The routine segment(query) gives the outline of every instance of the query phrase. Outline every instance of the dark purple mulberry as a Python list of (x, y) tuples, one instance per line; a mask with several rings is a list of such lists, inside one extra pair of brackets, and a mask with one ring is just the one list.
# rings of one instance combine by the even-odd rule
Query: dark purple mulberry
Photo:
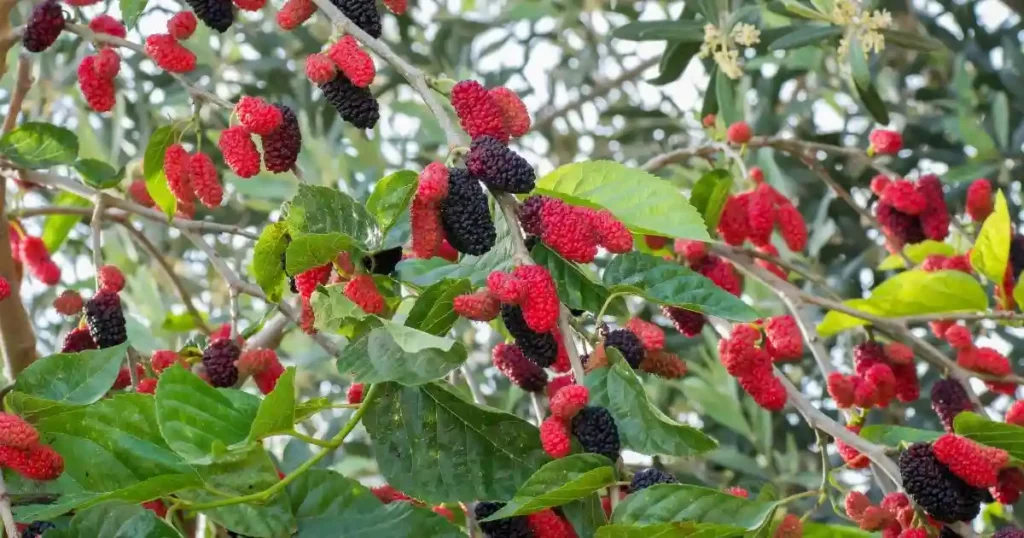
[(61, 353), (75, 353), (86, 350), (97, 349), (97, 345), (90, 334), (88, 328), (76, 328), (65, 335), (62, 344)]
[(542, 196), (530, 196), (518, 207), (518, 214), (522, 228), (528, 234), (532, 236), (539, 236), (543, 234), (543, 225), (541, 213), (546, 199)]
[(21, 538), (39, 538), (49, 530), (57, 527), (54, 523), (47, 521), (34, 521), (26, 527), (21, 533)]
[(300, 152), (302, 140), (297, 117), (290, 107), (277, 103), (273, 105), (281, 111), (283, 120), (278, 129), (262, 137), (264, 167), (268, 170), (277, 174), (289, 170), (294, 166)]
[(543, 368), (525, 357), (520, 348), (513, 344), (500, 343), (492, 350), (492, 358), (494, 366), (516, 385), (528, 392), (540, 392), (547, 386), (547, 375)]
[(238, 371), (235, 363), (240, 356), (241, 350), (235, 341), (229, 338), (221, 338), (210, 343), (203, 352), (202, 362), (212, 385), (216, 387), (231, 387), (238, 381)]
[(335, 78), (320, 86), (327, 100), (339, 113), (342, 119), (361, 129), (372, 129), (380, 118), (379, 105), (376, 99), (368, 89), (355, 86), (345, 75), (339, 72)]
[(116, 292), (100, 291), (85, 304), (85, 313), (90, 335), (99, 348), (106, 348), (118, 345), (127, 340), (126, 325), (119, 296)]
[(402, 259), (402, 247), (395, 247), (395, 248), (384, 250), (365, 256), (361, 260), (362, 266), (368, 271), (377, 274), (387, 275), (393, 273), (397, 265)]
[(609, 333), (605, 339), (605, 347), (612, 347), (618, 350), (622, 354), (626, 361), (632, 368), (637, 369), (644, 358), (645, 352), (642, 341), (633, 332), (623, 329), (617, 329)]
[(663, 314), (670, 319), (677, 331), (688, 337), (694, 337), (700, 334), (707, 320), (704, 314), (676, 307), (665, 306), (662, 309)]
[(1024, 271), (1024, 235), (1019, 234), (1015, 234), (1012, 239), (1010, 249), (1010, 263), (1014, 276), (1020, 275), (1021, 271)]
[(381, 18), (376, 6), (375, 0), (330, 0), (339, 10), (357, 26), (374, 38), (380, 38), (382, 31), (381, 22)]
[(64, 28), (65, 21), (62, 9), (56, 0), (47, 0), (36, 5), (33, 9), (26, 24), (23, 40), (23, 47), (30, 52), (40, 52), (51, 46), (56, 40)]
[(516, 344), (526, 357), (541, 367), (549, 367), (555, 362), (558, 352), (558, 345), (553, 335), (549, 333), (537, 333), (528, 328), (519, 305), (501, 305), (501, 314), (504, 325), (514, 339)]
[(517, 516), (486, 522), (480, 521), (499, 511), (507, 503), (480, 501), (474, 508), (474, 515), (482, 532), (489, 538), (530, 538), (534, 536), (525, 516)]
[(1024, 538), (1024, 530), (1019, 529), (1015, 527), (1005, 527), (1000, 529), (993, 534), (992, 538)]
[(449, 243), (460, 252), (471, 255), (481, 255), (491, 250), (496, 240), (496, 230), (489, 211), (487, 197), (479, 182), (472, 178), (466, 169), (449, 168), (449, 186), (448, 195), (441, 204), (440, 208), (442, 225)]
[(613, 418), (607, 408), (595, 406), (586, 406), (571, 421), (572, 434), (576, 436), (585, 452), (603, 455), (614, 462), (618, 459), (620, 450), (620, 442), (617, 427)]
[(492, 189), (512, 193), (528, 193), (534, 189), (536, 175), (534, 169), (524, 158), (495, 138), (484, 135), (473, 140), (466, 164), (471, 175)]
[(958, 381), (951, 379), (940, 379), (933, 384), (931, 391), (931, 401), (932, 407), (942, 423), (945, 430), (949, 433), (953, 433), (953, 423), (956, 416), (962, 412), (972, 410), (973, 406), (965, 389)]
[(940, 532), (938, 538), (962, 538), (962, 536), (950, 528), (948, 527), (943, 527)]
[(912, 445), (899, 456), (899, 467), (905, 491), (913, 498), (916, 503), (935, 519), (945, 522), (968, 521), (974, 519), (979, 513), (985, 490), (972, 487), (954, 474), (935, 457), (931, 445), (926, 443), (917, 443)]
[(225, 32), (233, 23), (234, 19), (234, 13), (231, 0), (185, 0), (200, 20), (209, 27), (221, 33)]
[(652, 467), (635, 473), (629, 485), (627, 493), (631, 494), (657, 484), (673, 484), (679, 482), (674, 476), (659, 469)]

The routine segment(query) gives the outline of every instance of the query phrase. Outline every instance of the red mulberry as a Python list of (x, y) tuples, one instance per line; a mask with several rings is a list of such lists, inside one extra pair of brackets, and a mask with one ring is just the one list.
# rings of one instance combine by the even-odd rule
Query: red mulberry
[(1005, 450), (984, 446), (964, 437), (952, 434), (945, 434), (934, 442), (932, 449), (936, 458), (960, 478), (970, 485), (979, 488), (986, 488), (996, 486), (999, 472), (1009, 461), (1009, 455)]
[(358, 305), (366, 312), (370, 314), (379, 314), (383, 312), (385, 307), (385, 301), (371, 275), (364, 274), (353, 277), (345, 286), (344, 291), (345, 296), (354, 303)]
[(61, 353), (74, 353), (97, 348), (96, 344), (89, 332), (88, 328), (76, 328), (66, 334), (62, 342)]
[(808, 232), (806, 222), (803, 216), (793, 204), (786, 201), (786, 203), (780, 203), (776, 209), (776, 219), (779, 231), (788, 248), (794, 252), (802, 252), (807, 245), (808, 237)]
[(93, 63), (93, 68), (98, 76), (109, 80), (115, 78), (119, 71), (121, 58), (112, 48), (104, 48), (95, 55)]
[(737, 378), (740, 384), (761, 408), (770, 411), (779, 411), (785, 406), (788, 397), (784, 386), (774, 374), (773, 370), (767, 366), (756, 366), (753, 370), (744, 373)]
[(278, 25), (285, 30), (291, 30), (298, 27), (311, 17), (318, 9), (317, 5), (311, 0), (286, 0), (280, 11), (278, 11), (276, 18)]
[(21, 449), (30, 449), (39, 442), (39, 435), (37, 430), (30, 424), (20, 417), (16, 415), (0, 412), (0, 446), (6, 446)]
[(855, 387), (853, 379), (838, 372), (833, 372), (828, 376), (827, 383), (827, 389), (830, 396), (835, 400), (837, 408), (844, 409), (851, 407), (854, 403), (854, 393)]
[(109, 15), (104, 14), (100, 14), (89, 21), (89, 27), (93, 32), (105, 34), (124, 39), (127, 34), (127, 30), (121, 22)]
[(210, 208), (215, 208), (220, 206), (223, 200), (223, 190), (215, 166), (209, 156), (203, 153), (197, 153), (190, 158), (189, 166), (190, 180), (196, 196), (204, 205)]
[(653, 323), (637, 318), (633, 318), (626, 324), (625, 329), (634, 333), (640, 340), (647, 351), (659, 350), (664, 347), (665, 337), (663, 330), (658, 326)]
[(796, 514), (786, 514), (783, 519), (776, 528), (773, 538), (803, 538), (803, 528), (801, 519)]
[(190, 172), (191, 158), (188, 153), (181, 144), (173, 144), (167, 148), (164, 155), (163, 170), (169, 188), (179, 202), (192, 201), (194, 194), (191, 183), (191, 176)]
[(986, 494), (985, 490), (972, 487), (954, 474), (936, 458), (931, 445), (924, 443), (916, 443), (903, 452), (899, 458), (900, 471), (906, 493), (923, 509), (932, 517), (943, 522), (969, 521), (975, 518), (980, 510), (980, 505)]
[(392, 12), (397, 15), (401, 15), (405, 13), (408, 5), (408, 0), (383, 0), (384, 5)]
[(522, 265), (513, 269), (512, 276), (524, 283), (524, 288), (527, 292), (520, 304), (527, 326), (534, 332), (541, 333), (549, 331), (555, 328), (557, 324), (560, 306), (555, 283), (547, 269), (542, 266), (534, 265)]
[(493, 189), (504, 192), (515, 193), (526, 193), (533, 190), (535, 183), (535, 172), (532, 166), (525, 159), (509, 148), (501, 141), (488, 135), (474, 137), (466, 162), (467, 168), (473, 177)]
[(893, 206), (896, 210), (909, 215), (919, 215), (927, 209), (928, 201), (923, 194), (918, 190), (913, 182), (901, 179), (888, 182), (880, 196), (882, 201)]
[(800, 329), (792, 315), (785, 315), (770, 318), (764, 327), (767, 343), (766, 348), (775, 360), (799, 359), (803, 353), (803, 341)]
[(104, 265), (98, 269), (98, 282), (101, 290), (116, 293), (122, 291), (125, 285), (125, 279), (123, 274), (120, 269), (112, 265)]
[(276, 360), (276, 354), (273, 361), (264, 369), (254, 374), (253, 379), (259, 390), (265, 395), (270, 393), (275, 389), (277, 381), (285, 371), (283, 365)]
[(727, 138), (730, 143), (739, 145), (742, 144), (746, 144), (752, 137), (752, 131), (749, 125), (744, 121), (740, 121), (729, 125), (727, 132)]
[(349, 386), (346, 395), (347, 404), (358, 404), (362, 402), (364, 395), (364, 385), (361, 383), (354, 383)]
[(1024, 400), (1020, 401), (1017, 401), (1013, 403), (1006, 413), (1005, 422), (1009, 424), (1013, 424), (1019, 426), (1024, 426)]
[(40, 52), (51, 46), (56, 40), (64, 28), (65, 22), (63, 12), (56, 0), (46, 0), (33, 7), (26, 24), (23, 37), (23, 47), (30, 52)]
[(585, 386), (579, 385), (569, 385), (550, 398), (550, 408), (553, 416), (566, 420), (570, 419), (586, 406), (589, 400), (589, 391)]
[(732, 246), (741, 246), (750, 234), (748, 214), (749, 195), (742, 194), (729, 197), (724, 206), (717, 227), (718, 232), (723, 241)]
[(462, 129), (474, 139), (483, 136), (490, 136), (503, 143), (508, 143), (509, 135), (504, 124), (504, 117), (501, 107), (491, 94), (478, 82), (471, 80), (465, 80), (456, 84), (451, 91), (451, 103), (459, 118)]
[(527, 515), (528, 524), (533, 533), (533, 538), (577, 538), (577, 534), (571, 524), (552, 509), (546, 509), (544, 510)]
[(844, 508), (847, 516), (856, 521), (861, 519), (866, 509), (871, 506), (871, 502), (869, 498), (861, 492), (856, 491), (852, 491), (844, 498)]
[(305, 71), (307, 78), (316, 85), (324, 84), (332, 80), (336, 75), (336, 66), (329, 56), (323, 53), (315, 53), (309, 55), (306, 60)]
[(670, 319), (677, 331), (686, 336), (691, 338), (700, 334), (707, 320), (704, 314), (676, 307), (671, 307), (667, 306), (662, 309), (663, 314)]
[(544, 390), (547, 383), (547, 375), (542, 368), (525, 356), (520, 348), (512, 344), (500, 343), (492, 350), (492, 359), (494, 366), (506, 376), (512, 383), (529, 392), (538, 392)]
[(84, 302), (80, 294), (73, 290), (65, 290), (55, 299), (53, 305), (56, 311), (61, 314), (67, 316), (79, 315), (84, 305)]
[(270, 134), (280, 126), (283, 118), (280, 109), (256, 97), (242, 96), (235, 106), (234, 111), (243, 127), (250, 132), (262, 136)]
[(116, 91), (112, 78), (102, 76), (96, 73), (95, 64), (97, 56), (91, 55), (85, 57), (79, 65), (77, 71), (79, 87), (89, 107), (98, 112), (107, 112), (113, 109), (116, 102)]
[(355, 38), (350, 35), (345, 35), (328, 49), (326, 54), (355, 87), (366, 88), (373, 82), (376, 73), (373, 60), (359, 45)]
[(763, 183), (749, 194), (747, 205), (747, 225), (748, 237), (754, 245), (764, 245), (769, 244), (776, 220), (775, 193), (770, 185)]
[(178, 40), (186, 40), (193, 34), (197, 26), (197, 20), (194, 14), (189, 11), (183, 11), (177, 13), (168, 20), (167, 27), (168, 33)]
[(590, 221), (599, 244), (612, 253), (623, 253), (631, 251), (633, 247), (633, 237), (625, 225), (614, 216), (610, 211), (602, 209), (598, 211), (588, 210)]
[(8, 467), (22, 476), (31, 480), (44, 481), (54, 480), (60, 476), (64, 469), (64, 462), (61, 456), (50, 445), (38, 444), (26, 450), (5, 446), (0, 446), (0, 465)]
[(160, 68), (173, 73), (186, 73), (191, 71), (195, 68), (196, 58), (192, 52), (182, 45), (170, 34), (155, 34), (147, 37), (145, 44), (145, 52)]
[(486, 195), (479, 183), (469, 175), (468, 170), (452, 168), (449, 172), (449, 194), (441, 204), (441, 221), (447, 240), (460, 252), (471, 255), (481, 255), (491, 250), (496, 240), (496, 230), (491, 217)]
[(176, 352), (172, 350), (156, 350), (150, 358), (150, 364), (153, 370), (158, 374), (164, 370), (176, 364), (184, 367), (188, 367), (188, 362)]
[(484, 289), (472, 294), (467, 294), (456, 297), (453, 301), (453, 310), (459, 315), (468, 319), (476, 321), (489, 321), (497, 317), (500, 312), (501, 302), (488, 290)]
[(966, 211), (973, 221), (978, 222), (984, 221), (993, 210), (992, 186), (989, 180), (983, 178), (975, 180), (968, 188), (966, 195)]
[(504, 87), (495, 87), (488, 92), (501, 109), (506, 131), (513, 137), (521, 137), (529, 130), (531, 122), (528, 111), (522, 101), (516, 93)]
[(298, 120), (293, 110), (289, 107), (279, 103), (272, 105), (281, 112), (282, 121), (279, 127), (273, 132), (262, 137), (264, 167), (269, 171), (275, 173), (286, 172), (294, 167), (301, 149), (302, 141)]
[(553, 458), (562, 458), (569, 455), (571, 451), (571, 441), (567, 424), (560, 418), (552, 416), (544, 420), (540, 426), (540, 437), (542, 446), (547, 454)]
[(237, 175), (242, 178), (254, 177), (260, 170), (260, 154), (248, 130), (242, 126), (233, 126), (222, 131), (218, 145), (229, 168)]
[(870, 145), (868, 150), (869, 154), (873, 153), (882, 154), (896, 154), (902, 147), (903, 143), (901, 134), (895, 131), (880, 129), (876, 129), (871, 132), (869, 136)]
[(596, 257), (598, 241), (596, 234), (592, 232), (590, 220), (586, 211), (568, 204), (560, 200), (551, 198), (544, 198), (540, 210), (541, 239), (545, 244), (568, 260), (583, 263), (590, 263)]
[(444, 240), (444, 232), (441, 220), (440, 210), (436, 207), (414, 201), (410, 208), (410, 220), (412, 251), (417, 258), (428, 259), (434, 257), (438, 252)]
[[(845, 443), (839, 439), (836, 439), (836, 448), (844, 462), (849, 467), (853, 469), (862, 469), (870, 466), (870, 460), (853, 447)], [(859, 435), (860, 427), (852, 426), (847, 426), (847, 430)]]
[(950, 217), (943, 193), (941, 181), (934, 175), (927, 175), (920, 178), (917, 183), (918, 189), (927, 199), (927, 209), (920, 216), (921, 227), (925, 236), (930, 240), (941, 241), (947, 237), (950, 224)]
[(415, 201), (422, 204), (433, 206), (437, 206), (447, 197), (449, 188), (449, 170), (442, 163), (435, 161), (426, 166), (419, 174), (417, 188), (414, 198)]

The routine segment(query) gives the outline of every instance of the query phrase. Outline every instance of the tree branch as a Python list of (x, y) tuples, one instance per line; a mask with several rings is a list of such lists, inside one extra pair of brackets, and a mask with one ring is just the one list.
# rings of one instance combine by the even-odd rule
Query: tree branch
[(627, 82), (635, 79), (648, 69), (659, 64), (661, 58), (656, 56), (643, 61), (635, 67), (623, 72), (617, 77), (611, 79), (598, 81), (590, 87), (590, 91), (585, 95), (581, 93), (577, 98), (549, 112), (539, 116), (533, 125), (532, 130), (546, 130), (558, 118), (563, 116), (570, 112), (579, 108), (586, 103), (608, 94), (614, 89)]
[(3, 479), (2, 473), (0, 473), (0, 518), (2, 518), (4, 528), (6, 532), (5, 535), (9, 537), (15, 537), (20, 536), (18, 529), (13, 516), (10, 497), (7, 491), (5, 483)]

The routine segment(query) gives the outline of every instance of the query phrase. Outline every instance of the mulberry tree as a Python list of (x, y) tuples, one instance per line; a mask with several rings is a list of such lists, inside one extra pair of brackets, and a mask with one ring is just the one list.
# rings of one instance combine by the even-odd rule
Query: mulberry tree
[(880, 536), (895, 538), (1022, 536), (1014, 510), (1024, 488), (1024, 403), (1017, 401), (1024, 248), (1018, 175), (1024, 141), (1020, 2), (843, 0), (578, 2), (507, 0), (489, 3), (376, 0), (122, 0), (0, 1), (5, 117), (1, 127), (0, 342), (7, 374), (0, 417), (0, 516), (5, 537), (327, 537), (337, 536), (543, 538), (646, 536), (757, 537)]

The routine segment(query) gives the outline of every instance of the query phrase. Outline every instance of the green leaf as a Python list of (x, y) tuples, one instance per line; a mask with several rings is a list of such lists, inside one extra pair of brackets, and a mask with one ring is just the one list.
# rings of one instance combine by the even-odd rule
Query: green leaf
[(374, 187), (373, 191), (367, 201), (366, 206), (367, 211), (376, 217), (377, 224), (382, 234), (386, 234), (397, 221), (399, 217), (408, 207), (416, 190), (418, 182), (417, 173), (410, 170), (402, 170), (382, 178)]
[(727, 292), (702, 275), (684, 266), (644, 253), (634, 251), (614, 257), (606, 268), (602, 280), (611, 293), (634, 293), (658, 304), (674, 306), (736, 321), (753, 321), (759, 317), (758, 313), (737, 297)]
[[(73, 517), (64, 535), (68, 538), (93, 538), (101, 536), (105, 538), (181, 538), (181, 534), (149, 510), (139, 505), (120, 502), (106, 502), (78, 513)], [(52, 532), (46, 532), (48, 537)]]
[(333, 333), (337, 332), (344, 326), (352, 322), (365, 318), (367, 315), (363, 310), (344, 295), (344, 285), (337, 284), (318, 287), (311, 297), (311, 302), (314, 313), (314, 326), (321, 331)]
[(873, 533), (861, 530), (855, 527), (834, 525), (828, 525), (819, 523), (805, 522), (803, 526), (803, 538), (871, 538), (877, 536)]
[[(378, 388), (382, 391), (362, 421), (372, 439), (380, 472), (390, 484), (409, 495), (431, 504), (480, 499), (508, 499), (548, 458), (541, 447), (537, 428), (516, 416), (468, 402), (442, 382), (407, 388), (392, 382)], [(473, 472), (460, 472), (464, 468)]]
[(467, 355), (465, 347), (452, 339), (440, 337), (405, 326), (384, 322), (384, 326), (375, 328), (345, 348), (341, 353), (337, 364), (340, 372), (361, 383), (376, 383), (388, 381), (395, 381), (404, 385), (419, 385), (441, 378), (465, 362)]
[(572, 204), (607, 209), (636, 233), (676, 238), (706, 240), (710, 239), (701, 217), (680, 192), (670, 183), (646, 172), (609, 161), (587, 161), (561, 166), (537, 181), (537, 193), (560, 198)]
[(898, 447), (901, 443), (930, 442), (935, 440), (942, 435), (942, 432), (924, 430), (903, 426), (880, 424), (864, 426), (859, 435), (863, 438), (873, 443), (894, 447)]
[(612, 522), (622, 524), (649, 524), (690, 521), (735, 526), (752, 531), (756, 530), (768, 521), (777, 507), (777, 503), (752, 501), (717, 490), (693, 485), (663, 484), (653, 486), (628, 496), (617, 506), (612, 515)]
[[(742, 109), (738, 106), (734, 86), (735, 82), (728, 76), (721, 72), (719, 73), (712, 82), (718, 105), (718, 113), (728, 126), (744, 119)], [(712, 87), (709, 82), (708, 92), (710, 93)]]
[(78, 353), (59, 353), (35, 361), (18, 375), (13, 390), (32, 396), (49, 400), (59, 404), (84, 405), (96, 402), (110, 389), (116, 378), (126, 354), (128, 343), (97, 350), (89, 350)]
[(103, 161), (95, 159), (79, 159), (74, 163), (74, 167), (81, 176), (86, 184), (97, 189), (105, 189), (114, 187), (118, 185), (124, 177), (125, 168), (116, 169), (107, 163)]
[(612, 462), (603, 456), (592, 454), (575, 454), (547, 463), (528, 479), (509, 502), (501, 510), (484, 520), (486, 521), (526, 515), (583, 498), (616, 482), (614, 466)]
[(177, 201), (167, 184), (167, 180), (163, 170), (164, 155), (168, 147), (174, 144), (180, 133), (171, 125), (166, 125), (155, 130), (150, 137), (144, 152), (143, 170), (147, 191), (161, 210), (166, 214), (169, 219), (174, 216), (177, 206)]
[(700, 46), (696, 43), (678, 42), (668, 42), (660, 62), (659, 69), (659, 75), (653, 79), (646, 81), (654, 85), (661, 85), (668, 84), (678, 79), (685, 70), (693, 58), (699, 51)]
[(830, 25), (805, 24), (789, 26), (793, 29), (772, 42), (769, 46), (769, 50), (774, 51), (792, 49), (807, 46), (817, 46), (825, 43), (836, 37), (841, 36), (843, 32), (843, 27)]
[[(49, 252), (56, 252), (60, 247), (76, 224), (82, 220), (82, 215), (66, 214), (55, 214), (47, 216), (43, 225), (43, 231), (41, 237)], [(91, 207), (92, 203), (88, 200), (66, 191), (61, 191), (53, 198), (53, 205), (59, 207)]]
[[(359, 203), (349, 196), (333, 188), (300, 184), (296, 195), (291, 201), (286, 221), (293, 240), (305, 235), (321, 236), (332, 239), (343, 239), (365, 251), (376, 251), (381, 244), (383, 236), (375, 218)], [(299, 271), (292, 271), (292, 265), (289, 259), (289, 274), (295, 274)], [(291, 257), (292, 250), (289, 246), (288, 256)]]
[(873, 119), (880, 124), (888, 124), (891, 120), (885, 105), (877, 91), (876, 86), (872, 83), (864, 86), (855, 83), (852, 83), (854, 91)]
[[(932, 255), (953, 256), (958, 254), (957, 250), (950, 244), (929, 239), (918, 243), (905, 245), (903, 249), (904, 254), (916, 265), (924, 261), (925, 258)], [(892, 254), (885, 258), (878, 266), (878, 270), (890, 270), (906, 268), (906, 263), (900, 255), (896, 254)]]
[(461, 538), (466, 535), (444, 518), (427, 509), (403, 502), (384, 505), (364, 486), (358, 482), (334, 472), (314, 469), (300, 476), (288, 486), (291, 507), (298, 524), (298, 538), (342, 538), (372, 536), (415, 536), (419, 538)]
[(670, 455), (680, 457), (687, 457), (705, 453), (717, 447), (716, 441), (695, 428), (678, 423), (669, 418), (650, 402), (640, 381), (615, 348), (607, 348), (610, 367), (596, 369), (586, 376), (585, 383), (590, 391), (590, 404), (606, 407), (615, 420), (623, 446), (647, 455)]
[(572, 525), (579, 538), (593, 538), (597, 529), (607, 523), (605, 513), (600, 499), (596, 493), (582, 499), (574, 501), (564, 505), (560, 508), (564, 516)]
[[(591, 312), (598, 312), (607, 300), (609, 296), (608, 290), (601, 284), (596, 282), (577, 265), (566, 260), (544, 245), (539, 243), (531, 250), (531, 256), (537, 264), (547, 268), (557, 286), (558, 296), (563, 303), (570, 308), (583, 310)], [(621, 303), (615, 302), (615, 310), (620, 311), (624, 310)]]
[(399, 281), (417, 287), (425, 288), (444, 279), (469, 279), (474, 286), (484, 286), (488, 275), (495, 270), (506, 271), (511, 270), (513, 263), (513, 245), (509, 229), (499, 211), (495, 218), (497, 237), (495, 246), (488, 252), (480, 256), (461, 256), (458, 262), (453, 264), (439, 257), (432, 258), (428, 260), (418, 259), (403, 260), (397, 265), (396, 276)]
[[(837, 311), (829, 310), (825, 315), (816, 328), (820, 336), (827, 337), (858, 327), (869, 325), (869, 322), (861, 318)], [(883, 311), (874, 305), (870, 299), (852, 299), (843, 301), (842, 304), (850, 308), (869, 314), (879, 316), (883, 316)]]
[(289, 238), (287, 234), (287, 228), (284, 223), (277, 222), (269, 224), (263, 229), (258, 240), (253, 249), (253, 258), (251, 266), (251, 272), (257, 283), (267, 295), (270, 302), (279, 302), (282, 296), (285, 276), (283, 258), (288, 245)]
[(942, 42), (927, 35), (892, 29), (882, 29), (881, 32), (884, 37), (887, 44), (892, 44), (902, 48), (926, 52), (930, 52), (942, 50), (945, 48)]
[(727, 170), (719, 169), (714, 169), (702, 175), (693, 188), (690, 197), (690, 202), (702, 216), (709, 232), (716, 229), (723, 208), (731, 190), (733, 182), (732, 176)]
[(125, 27), (130, 30), (134, 28), (139, 18), (145, 10), (148, 0), (119, 0), (120, 11), (121, 11)]
[(870, 69), (868, 64), (867, 55), (863, 48), (859, 39), (852, 35), (849, 39), (848, 59), (851, 72), (852, 78), (856, 86), (863, 88), (871, 86), (872, 80)]
[(950, 168), (941, 178), (944, 183), (954, 184), (966, 181), (972, 181), (978, 178), (989, 176), (998, 170), (1000, 166), (998, 162), (990, 159), (980, 159), (969, 161), (962, 165)]
[(805, 5), (797, 0), (782, 0), (782, 3), (788, 12), (803, 18), (831, 23), (830, 17), (826, 14), (821, 13), (808, 6)]
[(997, 283), (1001, 283), (1009, 261), (1010, 245), (1012, 236), (1011, 223), (1006, 200), (1001, 189), (996, 193), (993, 212), (985, 220), (970, 254), (970, 259), (972, 267), (991, 281)]
[(743, 536), (745, 531), (741, 528), (725, 525), (682, 523), (661, 523), (652, 525), (606, 525), (599, 528), (596, 534), (597, 538), (728, 538)]
[(246, 408), (239, 408), (237, 400), (228, 394), (232, 391), (215, 389), (192, 373), (179, 366), (175, 366), (161, 373), (156, 392), (156, 407), (160, 431), (169, 446), (188, 461), (199, 464), (208, 464), (220, 459), (231, 445), (245, 441), (248, 437), (256, 413)]
[(1005, 450), (1015, 459), (1024, 459), (1024, 427), (1006, 423), (992, 421), (972, 412), (962, 412), (955, 417), (954, 424), (954, 429), (956, 433), (984, 445)]
[(983, 158), (988, 157), (990, 158), (998, 155), (998, 151), (995, 142), (984, 127), (979, 116), (974, 113), (973, 109), (963, 107), (959, 112), (956, 125), (959, 132), (960, 138), (964, 143), (975, 148), (978, 156)]
[(1024, 304), (1024, 279), (1019, 278), (1019, 275), (1017, 281), (1012, 291), (1012, 295), (1014, 299), (1018, 305)]
[(709, 82), (705, 90), (700, 114), (702, 118), (713, 114), (717, 114), (719, 110), (716, 93), (712, 91), (715, 86), (719, 73), (717, 65), (712, 65), (709, 74)]
[(32, 169), (41, 169), (63, 164), (68, 165), (73, 163), (78, 155), (78, 138), (72, 131), (48, 123), (36, 122), (27, 122), (0, 137), (0, 155), (19, 166)]
[(458, 317), (453, 308), (453, 301), (455, 297), (469, 293), (473, 290), (467, 279), (451, 280), (445, 279), (431, 286), (422, 292), (416, 300), (405, 321), (405, 326), (437, 336), (443, 336), (451, 329)]
[(293, 430), (296, 401), (294, 381), (295, 373), (295, 367), (288, 367), (278, 380), (273, 390), (261, 401), (256, 416), (251, 425), (248, 437), (249, 441), (256, 441), (263, 438)]
[(996, 137), (999, 147), (1003, 148), (1007, 148), (1010, 138), (1009, 128), (1010, 114), (1008, 99), (1006, 93), (998, 92), (992, 102), (990, 116), (992, 120)]
[(660, 21), (638, 21), (626, 24), (613, 30), (612, 35), (615, 38), (634, 41), (659, 41), (663, 40), (701, 44), (704, 40), (704, 22), (692, 20), (662, 20)]
[(297, 236), (292, 235), (286, 249), (286, 272), (291, 275), (296, 275), (312, 268), (320, 266), (333, 261), (337, 256), (339, 252), (350, 250), (356, 246), (349, 237), (339, 234), (305, 234)]

